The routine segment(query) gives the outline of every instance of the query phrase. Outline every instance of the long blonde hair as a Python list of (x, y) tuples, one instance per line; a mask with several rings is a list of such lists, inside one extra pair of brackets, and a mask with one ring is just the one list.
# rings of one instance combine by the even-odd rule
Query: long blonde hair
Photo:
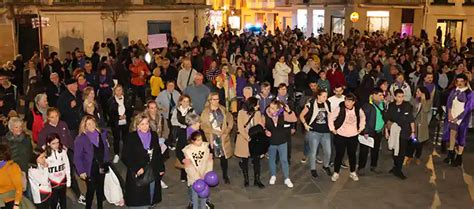
[(92, 120), (95, 124), (96, 125), (96, 129), (100, 134), (100, 128), (99, 130), (98, 125), (96, 120), (93, 116), (89, 115), (85, 115), (82, 119), (79, 126), (79, 134), (85, 133), (87, 129), (86, 127), (86, 123), (88, 120)]
[(212, 92), (210, 93), (209, 94), (207, 100), (205, 104), (205, 108), (210, 108), (210, 102), (213, 96), (216, 96), (221, 97), (218, 95), (220, 94), (216, 92)]

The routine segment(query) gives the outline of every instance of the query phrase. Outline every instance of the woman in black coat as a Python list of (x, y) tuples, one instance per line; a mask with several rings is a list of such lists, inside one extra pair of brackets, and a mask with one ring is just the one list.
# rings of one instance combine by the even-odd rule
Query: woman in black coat
[(121, 141), (124, 142), (125, 137), (128, 133), (128, 129), (131, 120), (130, 120), (132, 113), (133, 109), (129, 99), (124, 95), (124, 91), (123, 87), (118, 83), (113, 90), (113, 95), (108, 101), (108, 121), (112, 131), (113, 137), (113, 145), (115, 154), (113, 160), (114, 163), (118, 163), (120, 159), (119, 155), (120, 151), (120, 145)]
[[(161, 186), (160, 181), (165, 172), (165, 168), (157, 134), (150, 129), (148, 116), (144, 113), (141, 113), (136, 116), (134, 125), (135, 131), (130, 133), (127, 138), (124, 145), (127, 149), (123, 149), (122, 154), (122, 160), (127, 168), (127, 174), (125, 186), (125, 203), (130, 208), (148, 208), (162, 201), (161, 192)], [(152, 170), (153, 176), (153, 181), (150, 183), (143, 186), (138, 186), (136, 183), (136, 179), (145, 174), (147, 167)]]

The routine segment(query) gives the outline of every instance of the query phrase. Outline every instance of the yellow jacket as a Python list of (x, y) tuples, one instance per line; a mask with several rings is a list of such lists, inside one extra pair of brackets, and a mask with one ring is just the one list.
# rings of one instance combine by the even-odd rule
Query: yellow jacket
[(158, 95), (163, 88), (164, 90), (164, 84), (161, 77), (153, 75), (150, 79), (150, 81), (151, 95), (155, 97), (158, 96)]
[(12, 191), (16, 191), (14, 197), (4, 197), (3, 200), (5, 203), (10, 202), (14, 200), (16, 204), (17, 203), (20, 203), (22, 199), (23, 192), (22, 179), (22, 173), (20, 168), (17, 164), (10, 160), (1, 168), (0, 169), (0, 194), (4, 194)]

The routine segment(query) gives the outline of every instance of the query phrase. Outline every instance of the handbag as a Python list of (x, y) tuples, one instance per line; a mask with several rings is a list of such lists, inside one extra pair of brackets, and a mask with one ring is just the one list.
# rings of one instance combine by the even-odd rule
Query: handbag
[[(258, 124), (250, 128), (249, 129), (248, 134), (251, 140), (252, 139), (259, 138), (263, 135), (265, 135), (265, 132), (263, 127), (259, 124)], [(254, 117), (255, 115), (255, 111), (250, 117), (244, 126), (245, 129), (248, 125), (249, 125), (251, 121)]]
[(153, 149), (149, 149), (148, 152), (150, 154), (150, 158), (149, 161), (145, 167), (143, 168), (144, 170), (143, 174), (138, 176), (134, 176), (133, 178), (135, 182), (136, 186), (140, 187), (148, 185), (152, 182), (155, 181), (155, 177), (151, 163), (152, 161), (152, 157), (151, 153), (153, 152)]
[(152, 182), (155, 181), (153, 170), (152, 166), (149, 163), (144, 169), (144, 171), (142, 175), (138, 176), (134, 176), (133, 178), (135, 182), (136, 186), (140, 187), (148, 185)]
[[(249, 145), (249, 149), (251, 156), (258, 156), (264, 154), (268, 151), (269, 143), (268, 137), (265, 135), (265, 131), (262, 125), (258, 124), (250, 128), (248, 133), (251, 140), (250, 139)], [(245, 123), (244, 128), (246, 128), (255, 115), (255, 113), (253, 113), (246, 124)]]

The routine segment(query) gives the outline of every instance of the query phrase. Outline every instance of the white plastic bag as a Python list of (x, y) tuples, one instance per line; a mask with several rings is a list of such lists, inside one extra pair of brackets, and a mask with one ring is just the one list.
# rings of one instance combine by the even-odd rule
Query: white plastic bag
[(124, 201), (122, 189), (119, 180), (113, 170), (114, 169), (110, 169), (108, 173), (106, 173), (104, 181), (104, 194), (108, 202), (117, 206), (124, 206)]

